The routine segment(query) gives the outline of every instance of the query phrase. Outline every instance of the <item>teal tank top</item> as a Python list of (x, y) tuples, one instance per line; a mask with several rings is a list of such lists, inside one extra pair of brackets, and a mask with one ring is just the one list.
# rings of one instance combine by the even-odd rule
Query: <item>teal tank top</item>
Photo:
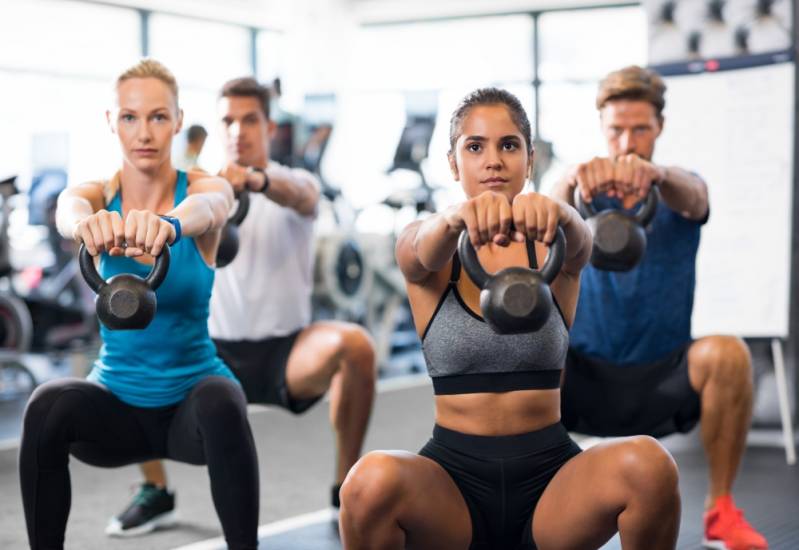
[[(88, 378), (105, 386), (122, 401), (137, 407), (153, 408), (173, 405), (183, 400), (191, 389), (203, 378), (214, 375), (235, 379), (231, 371), (217, 356), (207, 328), (210, 298), (214, 279), (214, 270), (205, 263), (193, 238), (185, 237), (170, 249), (171, 259), (169, 271), (162, 285), (156, 290), (157, 311), (150, 325), (142, 330), (109, 330), (101, 324), (100, 331), (103, 344)], [(120, 273), (132, 273), (145, 278), (151, 267), (125, 257), (113, 257), (102, 253), (98, 272), (105, 279)], [(185, 172), (178, 171), (174, 205), (178, 204), (187, 196), (187, 178)], [(122, 213), (120, 191), (107, 206), (107, 210)]]

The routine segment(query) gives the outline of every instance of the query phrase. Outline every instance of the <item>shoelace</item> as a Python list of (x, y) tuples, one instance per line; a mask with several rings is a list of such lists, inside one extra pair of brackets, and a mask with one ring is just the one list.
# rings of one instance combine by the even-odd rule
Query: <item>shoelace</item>
[(736, 527), (740, 527), (745, 528), (751, 530), (753, 529), (751, 525), (748, 521), (744, 518), (743, 511), (737, 508), (733, 508), (733, 512), (735, 513), (735, 518), (732, 524)]
[(161, 490), (156, 487), (143, 485), (134, 499), (135, 503), (143, 507), (148, 507), (152, 506), (156, 499), (160, 496)]

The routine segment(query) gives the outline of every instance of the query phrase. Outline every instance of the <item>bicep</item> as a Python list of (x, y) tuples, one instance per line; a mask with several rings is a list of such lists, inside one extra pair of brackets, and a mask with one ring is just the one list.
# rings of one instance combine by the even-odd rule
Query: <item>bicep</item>
[(414, 244), (421, 221), (415, 221), (406, 227), (398, 238), (395, 248), (395, 258), (405, 278), (409, 283), (420, 284), (430, 277), (432, 273), (423, 266), (415, 249)]
[(87, 182), (64, 189), (59, 196), (59, 202), (71, 199), (82, 199), (88, 201), (94, 213), (105, 208), (104, 186), (102, 182)]
[(293, 169), (292, 173), (301, 190), (301, 196), (298, 210), (305, 215), (315, 215), (317, 210), (318, 201), (319, 201), (321, 185), (315, 176), (306, 170), (298, 169)]
[(205, 193), (219, 193), (226, 197), (232, 202), (233, 198), (233, 193), (230, 184), (223, 178), (217, 176), (213, 176), (200, 172), (194, 172), (189, 176), (190, 184), (187, 189), (187, 195), (193, 195)]
[(551, 284), (550, 287), (554, 298), (560, 308), (569, 327), (573, 324), (576, 313), (580, 287), (580, 277), (579, 272), (577, 275), (562, 271)]

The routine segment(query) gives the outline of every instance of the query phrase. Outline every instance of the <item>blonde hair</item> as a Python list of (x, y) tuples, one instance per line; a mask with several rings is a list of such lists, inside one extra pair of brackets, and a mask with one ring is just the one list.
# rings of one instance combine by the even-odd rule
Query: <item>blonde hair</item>
[(115, 85), (116, 90), (124, 81), (135, 78), (154, 78), (164, 83), (171, 91), (175, 99), (176, 108), (178, 108), (178, 87), (176, 79), (170, 70), (164, 65), (155, 59), (149, 58), (143, 58), (137, 63), (125, 70), (117, 77)]
[(610, 73), (600, 82), (596, 102), (596, 108), (600, 111), (606, 103), (615, 100), (639, 100), (648, 102), (654, 106), (658, 119), (662, 119), (662, 112), (665, 106), (665, 95), (666, 87), (660, 76), (653, 71), (636, 66), (629, 66)]

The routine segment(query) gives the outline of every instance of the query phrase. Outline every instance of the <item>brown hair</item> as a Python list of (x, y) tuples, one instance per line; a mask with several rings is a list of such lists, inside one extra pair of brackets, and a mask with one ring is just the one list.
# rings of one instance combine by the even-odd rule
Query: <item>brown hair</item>
[(144, 58), (134, 65), (122, 72), (116, 79), (115, 87), (118, 89), (119, 85), (127, 80), (135, 78), (154, 78), (159, 80), (165, 84), (174, 95), (176, 108), (178, 107), (178, 89), (177, 82), (174, 76), (168, 68), (157, 60), (150, 58)]
[(513, 121), (525, 139), (528, 154), (532, 153), (531, 125), (524, 109), (517, 97), (504, 89), (492, 88), (482, 88), (473, 91), (463, 98), (452, 115), (450, 122), (450, 154), (454, 151), (457, 140), (461, 133), (463, 121), (466, 116), (473, 107), (483, 105), (504, 105), (508, 110)]
[(220, 98), (227, 97), (253, 97), (257, 99), (267, 120), (269, 119), (270, 113), (269, 102), (270, 104), (270, 89), (257, 82), (256, 78), (248, 77), (243, 77), (231, 80), (225, 83), (222, 88), (219, 95)]
[(606, 103), (616, 100), (639, 100), (648, 102), (654, 106), (658, 119), (662, 119), (662, 112), (665, 106), (665, 96), (666, 87), (660, 76), (653, 71), (637, 66), (629, 66), (610, 73), (600, 82), (596, 102), (597, 109), (601, 110)]

